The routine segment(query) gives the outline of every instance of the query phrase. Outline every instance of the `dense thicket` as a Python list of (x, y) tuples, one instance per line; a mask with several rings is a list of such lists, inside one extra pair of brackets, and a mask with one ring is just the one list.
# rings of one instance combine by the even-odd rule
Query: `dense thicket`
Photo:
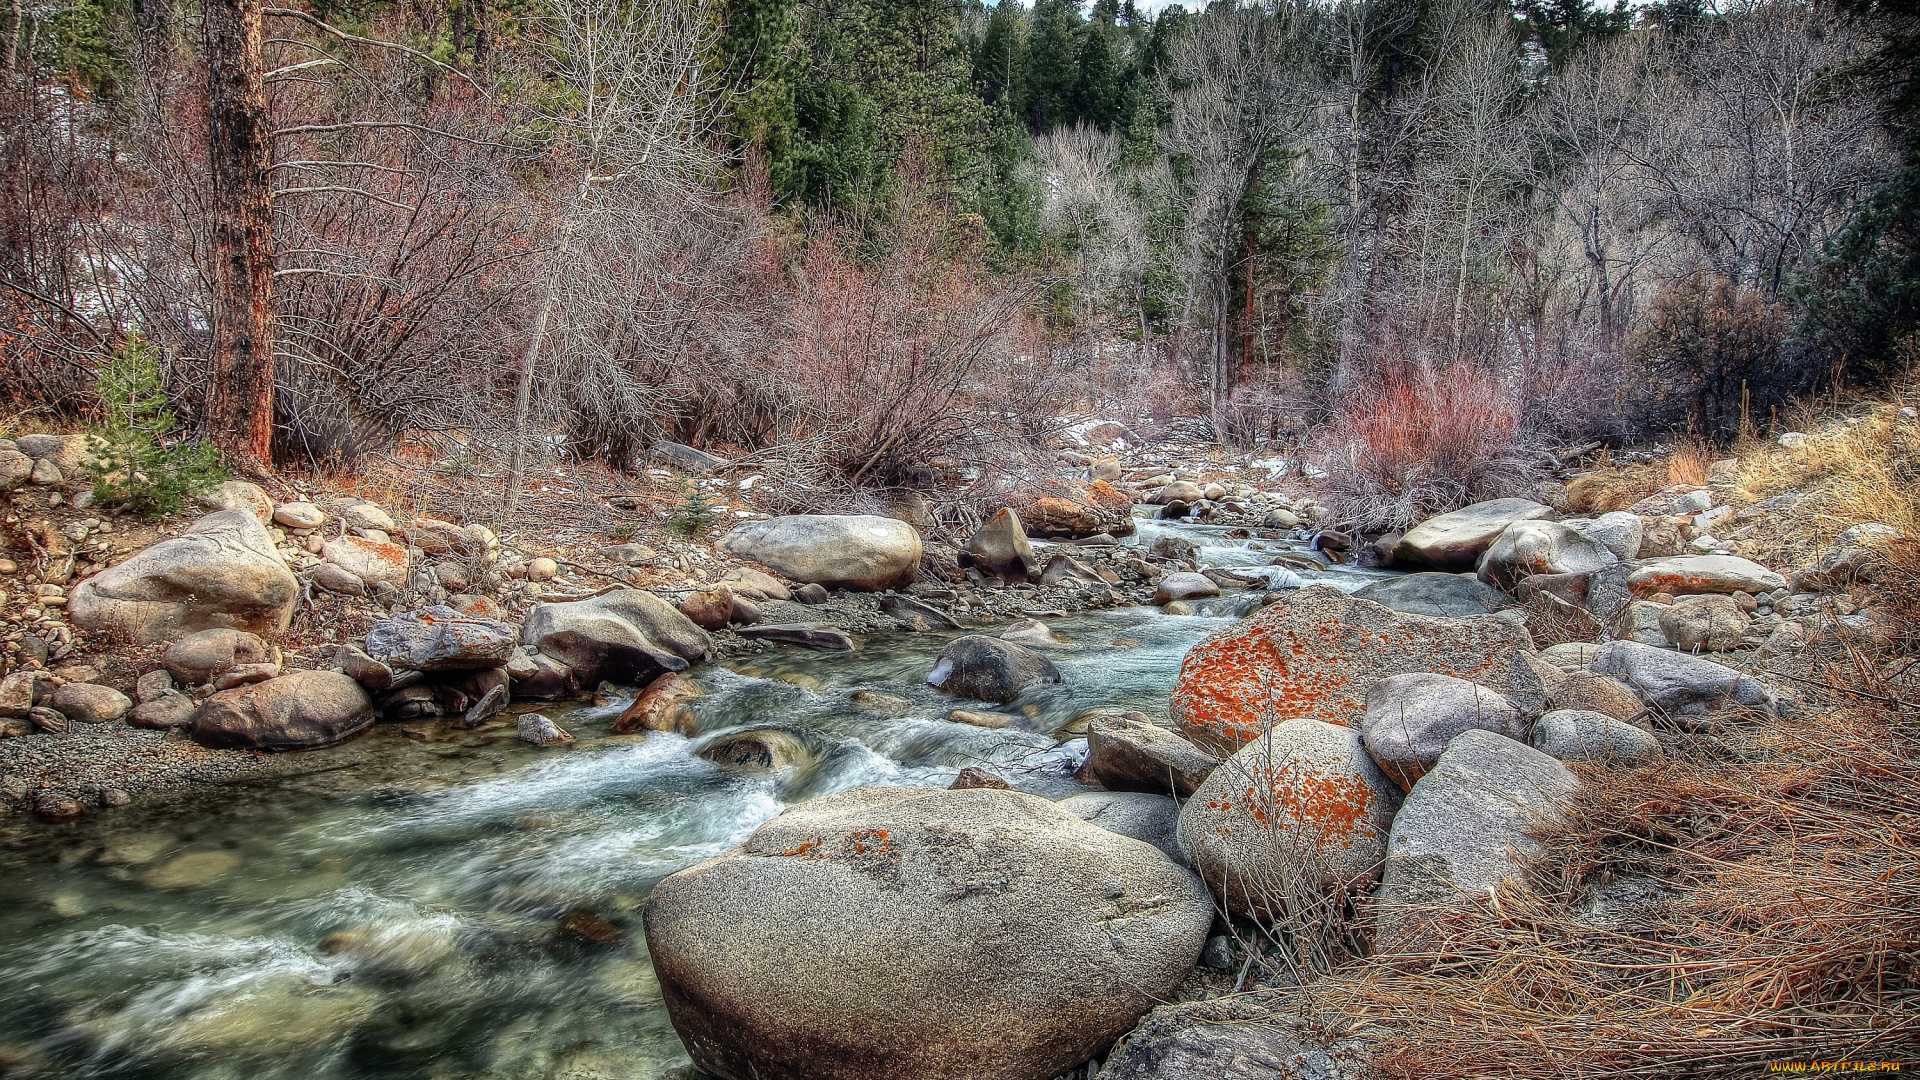
[[(1223, 1), (1150, 15), (1117, 0), (538, 0), (267, 8), (263, 67), (272, 132), (276, 452), (281, 461), (349, 456), (422, 428), (525, 452), (561, 446), (624, 466), (653, 438), (727, 442), (748, 453), (809, 446), (840, 469), (835, 490), (908, 481), (914, 461), (869, 465), (842, 451), (870, 431), (813, 374), (824, 362), (862, 383), (951, 386), (941, 409), (996, 401), (1019, 379), (1021, 409), (978, 411), (1009, 446), (1036, 432), (1042, 414), (1100, 409), (1204, 415), (1220, 438), (1301, 441), (1330, 461), (1396, 460), (1350, 444), (1384, 402), (1431, 398), (1381, 388), (1470, 386), (1515, 420), (1503, 464), (1532, 444), (1763, 429), (1779, 404), (1836, 378), (1878, 379), (1912, 361), (1920, 302), (1920, 182), (1915, 181), (1915, 14), (1910, 0), (1860, 0), (1841, 11), (1789, 1), (1596, 7), (1584, 0)], [(208, 188), (207, 53), (220, 48), (192, 4), (40, 1), (0, 13), (6, 153), (0, 168), (0, 304), (12, 395), (65, 408), (84, 407), (96, 358), (134, 327), (158, 344), (182, 415), (202, 417), (214, 359), (219, 204)], [(833, 352), (819, 328), (823, 307), (865, 302), (885, 325)], [(1370, 480), (1379, 504), (1418, 505), (1421, 462)], [(940, 333), (966, 378), (927, 369), (928, 326)], [(1019, 312), (978, 342), (964, 327), (1011, 296)]]

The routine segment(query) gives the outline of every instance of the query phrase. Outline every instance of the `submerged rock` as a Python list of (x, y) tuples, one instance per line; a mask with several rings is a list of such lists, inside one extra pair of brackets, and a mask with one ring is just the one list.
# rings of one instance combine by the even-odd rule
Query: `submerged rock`
[(519, 717), (517, 723), (517, 734), (521, 740), (538, 747), (544, 747), (572, 742), (573, 737), (544, 714), (530, 713)]
[(1012, 791), (862, 788), (800, 804), (758, 829), (740, 849), (674, 874), (657, 885), (645, 907), (646, 939), (673, 1024), (699, 1068), (727, 1080), (1042, 1080), (1078, 1066), (1133, 1025), (1155, 1002), (1169, 998), (1199, 956), (1214, 911), (1198, 881), (1152, 846), (1099, 828), (1038, 797)]

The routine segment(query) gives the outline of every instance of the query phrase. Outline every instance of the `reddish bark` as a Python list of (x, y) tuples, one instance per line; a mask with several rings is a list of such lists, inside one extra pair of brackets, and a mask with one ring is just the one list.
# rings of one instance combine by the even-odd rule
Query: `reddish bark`
[(269, 176), (272, 139), (261, 62), (262, 12), (258, 0), (205, 0), (204, 35), (208, 69), (209, 155), (212, 212), (209, 224), (209, 259), (212, 335), (207, 415), (209, 434), (232, 465), (248, 472), (268, 467), (273, 416), (274, 353), (272, 200)]

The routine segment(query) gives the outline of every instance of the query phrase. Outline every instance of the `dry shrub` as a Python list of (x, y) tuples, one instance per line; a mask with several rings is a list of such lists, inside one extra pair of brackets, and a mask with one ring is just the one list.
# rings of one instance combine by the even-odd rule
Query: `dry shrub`
[(1711, 447), (1697, 440), (1684, 442), (1663, 460), (1617, 466), (1604, 461), (1599, 468), (1568, 483), (1566, 493), (1569, 508), (1577, 513), (1596, 514), (1626, 509), (1667, 488), (1679, 485), (1698, 487), (1707, 484), (1710, 463), (1718, 457)]
[(1464, 362), (1437, 369), (1424, 363), (1408, 365), (1361, 384), (1347, 395), (1318, 439), (1330, 475), (1321, 483), (1339, 517), (1366, 531), (1408, 527), (1429, 517), (1478, 501), (1516, 494), (1539, 476), (1538, 467), (1521, 444), (1523, 408), (1495, 374), (1476, 364)]
[[(1747, 457), (1736, 481), (1735, 497), (1749, 503), (1783, 495), (1799, 495), (1795, 501), (1755, 520), (1755, 532), (1746, 542), (1760, 560), (1778, 568), (1805, 565), (1822, 555), (1842, 531), (1866, 522), (1883, 522), (1909, 537), (1920, 537), (1920, 423), (1899, 412), (1908, 401), (1899, 398), (1870, 407), (1852, 423), (1836, 420), (1792, 447), (1769, 446)], [(1909, 389), (1903, 398), (1920, 402), (1920, 395)]]

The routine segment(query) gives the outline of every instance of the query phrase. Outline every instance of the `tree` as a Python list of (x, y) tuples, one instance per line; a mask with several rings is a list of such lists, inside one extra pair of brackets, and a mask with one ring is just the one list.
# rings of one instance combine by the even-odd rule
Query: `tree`
[(204, 424), (232, 467), (253, 473), (270, 467), (274, 415), (274, 259), (272, 167), (272, 133), (261, 60), (263, 10), (259, 0), (206, 0), (202, 21), (207, 70), (207, 154), (210, 182), (207, 264), (211, 321), (208, 389)]
[(1028, 40), (1027, 119), (1032, 130), (1042, 133), (1071, 122), (1074, 116), (1074, 95), (1078, 54), (1077, 33), (1081, 27), (1078, 0), (1037, 0), (1031, 15)]

